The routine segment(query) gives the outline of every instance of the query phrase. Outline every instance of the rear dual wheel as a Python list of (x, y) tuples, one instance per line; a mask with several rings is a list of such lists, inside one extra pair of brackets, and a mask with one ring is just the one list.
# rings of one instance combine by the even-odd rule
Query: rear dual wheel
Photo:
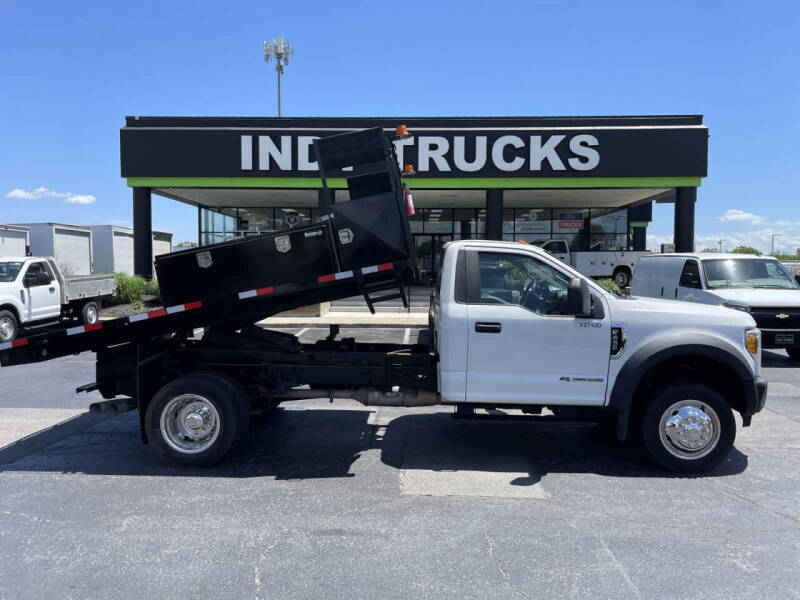
[(250, 404), (248, 395), (237, 382), (227, 377), (211, 373), (200, 373), (179, 378), (163, 386), (153, 397), (146, 412), (145, 423), (149, 444), (165, 463), (180, 466), (206, 466), (217, 462), (225, 456), (234, 444), (245, 436), (249, 428)]

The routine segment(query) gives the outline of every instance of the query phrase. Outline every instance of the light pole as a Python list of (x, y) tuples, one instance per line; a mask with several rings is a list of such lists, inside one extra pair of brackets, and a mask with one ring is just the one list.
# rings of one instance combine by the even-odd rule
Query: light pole
[(285, 43), (282, 36), (278, 36), (276, 41), (274, 37), (271, 42), (263, 41), (264, 51), (264, 60), (269, 63), (270, 58), (274, 58), (276, 63), (277, 83), (278, 112), (278, 116), (282, 117), (281, 104), (281, 77), (283, 73), (285, 65), (288, 65), (289, 61), (293, 54), (293, 46), (287, 42)]
[(771, 249), (770, 256), (774, 256), (774, 243), (775, 237), (778, 237), (782, 234), (771, 234)]
[(722, 243), (727, 240), (721, 239), (718, 241), (719, 245), (719, 252), (722, 253)]

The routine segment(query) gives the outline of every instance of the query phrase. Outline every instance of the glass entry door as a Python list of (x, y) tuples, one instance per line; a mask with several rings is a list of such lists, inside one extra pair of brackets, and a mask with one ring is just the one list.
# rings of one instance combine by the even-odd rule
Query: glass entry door
[(424, 285), (434, 285), (441, 266), (443, 255), (443, 245), (452, 240), (454, 236), (441, 234), (431, 235), (416, 234), (414, 235), (417, 254), (418, 266), (420, 273), (420, 283)]

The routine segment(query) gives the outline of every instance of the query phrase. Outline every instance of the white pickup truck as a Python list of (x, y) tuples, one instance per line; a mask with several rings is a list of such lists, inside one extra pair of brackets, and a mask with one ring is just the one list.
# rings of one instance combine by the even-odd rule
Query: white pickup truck
[(84, 325), (97, 323), (101, 297), (115, 293), (116, 285), (114, 275), (80, 276), (64, 276), (52, 257), (5, 257), (0, 262), (0, 343), (14, 341), (22, 326), (35, 325), (77, 317)]
[(633, 271), (640, 257), (650, 253), (646, 251), (609, 250), (571, 251), (566, 239), (537, 240), (533, 244), (540, 247), (561, 260), (574, 267), (583, 274), (593, 278), (612, 278), (620, 288), (627, 287), (632, 278)]
[(678, 254), (652, 254), (639, 260), (631, 291), (632, 295), (674, 299), (697, 303), (721, 305), (751, 314), (762, 333), (763, 348), (784, 348), (792, 359), (800, 360), (800, 286), (780, 261), (775, 258), (736, 254), (706, 253), (682, 253)]

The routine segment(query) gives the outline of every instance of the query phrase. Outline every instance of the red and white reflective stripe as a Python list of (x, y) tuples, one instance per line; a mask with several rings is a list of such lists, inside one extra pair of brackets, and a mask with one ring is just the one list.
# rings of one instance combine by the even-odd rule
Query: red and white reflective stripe
[(351, 271), (347, 271), (335, 273), (318, 277), (318, 282), (323, 283), (351, 278), (353, 278), (354, 274), (352, 270)]
[(100, 329), (102, 327), (102, 323), (98, 322), (97, 323), (91, 324), (70, 328), (66, 330), (67, 335), (74, 335), (82, 333)]
[(14, 340), (10, 342), (0, 343), (0, 350), (4, 350), (6, 349), (28, 345), (28, 338), (19, 338), (21, 339)]
[(177, 305), (166, 308), (166, 314), (171, 314), (197, 309), (202, 307), (202, 302), (198, 301)]
[(383, 263), (381, 264), (362, 268), (362, 274), (369, 274), (377, 272), (391, 270), (394, 268), (393, 263)]
[(129, 316), (128, 319), (131, 323), (144, 320), (163, 316), (167, 314), (165, 309), (156, 309), (158, 310), (150, 311), (145, 313), (141, 313)]
[(241, 292), (238, 295), (239, 299), (245, 299), (265, 295), (272, 294), (275, 289), (272, 285), (267, 287), (259, 288), (258, 289)]

